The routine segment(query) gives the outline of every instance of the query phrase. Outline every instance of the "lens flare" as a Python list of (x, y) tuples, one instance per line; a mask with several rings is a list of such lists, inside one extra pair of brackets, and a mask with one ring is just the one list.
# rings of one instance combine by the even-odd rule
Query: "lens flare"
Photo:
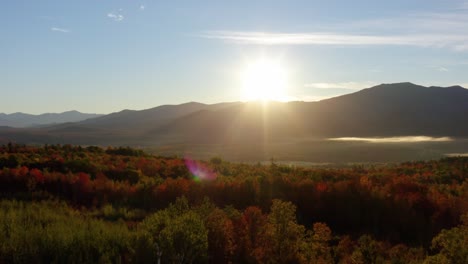
[(185, 164), (193, 176), (196, 181), (208, 181), (215, 180), (217, 176), (213, 169), (208, 166), (205, 164), (192, 159), (188, 157), (185, 157)]

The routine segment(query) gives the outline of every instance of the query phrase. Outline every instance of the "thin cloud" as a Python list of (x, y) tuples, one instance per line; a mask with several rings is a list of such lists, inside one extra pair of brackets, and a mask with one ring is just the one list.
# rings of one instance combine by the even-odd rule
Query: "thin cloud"
[(449, 47), (461, 51), (468, 47), (468, 35), (450, 35), (446, 34), (430, 35), (365, 35), (349, 34), (327, 33), (318, 32), (308, 33), (281, 33), (259, 32), (225, 31), (207, 31), (200, 36), (211, 39), (217, 39), (240, 44), (267, 45), (341, 45), (345, 46), (352, 45), (383, 45), (406, 46), (433, 47)]
[(328, 83), (326, 82), (308, 83), (303, 86), (307, 88), (324, 89), (342, 89), (357, 90), (371, 87), (376, 85), (378, 84), (373, 82), (367, 81), (369, 82), (332, 82)]
[[(321, 29), (308, 32), (267, 32), (219, 30), (202, 32), (199, 36), (204, 38), (215, 39), (237, 44), (260, 45), (324, 45), (359, 46), (372, 45), (405, 46), (449, 48), (455, 51), (468, 51), (468, 33), (466, 29), (468, 25), (468, 9), (456, 8), (455, 11), (442, 13), (429, 12), (411, 13), (401, 16), (375, 19), (348, 21), (343, 24), (331, 24), (322, 26)], [(468, 2), (464, 4), (468, 7)]]
[(146, 7), (144, 5), (140, 5), (139, 9), (141, 10), (145, 10)]
[(405, 136), (401, 137), (394, 137), (372, 138), (350, 137), (334, 138), (330, 138), (327, 140), (334, 141), (362, 141), (372, 143), (406, 143), (429, 142), (448, 142), (453, 141), (453, 138), (447, 137), (439, 137), (419, 136)]
[(452, 157), (468, 157), (468, 153), (449, 153), (445, 154), (445, 156)]
[(457, 45), (453, 48), (457, 51), (468, 51), (468, 43), (465, 44)]
[(448, 69), (444, 67), (439, 67), (437, 70), (441, 72), (449, 72), (449, 69)]
[(124, 18), (124, 16), (120, 14), (111, 12), (107, 14), (107, 17), (110, 18), (115, 21), (119, 21), (118, 22), (123, 20)]
[(60, 28), (56, 27), (52, 27), (50, 30), (52, 31), (64, 33), (68, 33), (71, 31), (68, 29)]

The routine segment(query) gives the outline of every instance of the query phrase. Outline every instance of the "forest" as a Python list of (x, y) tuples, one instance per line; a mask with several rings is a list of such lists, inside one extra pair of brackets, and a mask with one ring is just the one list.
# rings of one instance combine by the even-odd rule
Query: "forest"
[(0, 263), (357, 263), (468, 263), (468, 158), (454, 157), (439, 160), (406, 162), (398, 164), (356, 165), (341, 167), (302, 167), (281, 165), (272, 160), (269, 165), (260, 164), (230, 163), (217, 156), (203, 162), (189, 157), (167, 157), (151, 155), (140, 150), (127, 147), (108, 147), (60, 145), (28, 146), (10, 143), (0, 146)]

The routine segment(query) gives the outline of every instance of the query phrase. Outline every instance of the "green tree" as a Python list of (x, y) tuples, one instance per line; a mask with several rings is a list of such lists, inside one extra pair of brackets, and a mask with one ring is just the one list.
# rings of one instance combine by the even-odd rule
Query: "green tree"
[(200, 216), (192, 211), (190, 211), (172, 220), (168, 226), (161, 231), (161, 246), (166, 250), (170, 260), (175, 263), (192, 263), (196, 260), (204, 259), (207, 257), (208, 241), (208, 233)]
[(440, 251), (437, 255), (428, 257), (425, 261), (425, 263), (437, 263), (435, 262), (444, 263), (468, 263), (468, 214), (462, 215), (462, 224), (449, 230), (442, 230), (432, 241), (432, 249)]
[(356, 249), (353, 253), (351, 257), (354, 263), (370, 264), (381, 263), (380, 261), (379, 254), (379, 247), (378, 242), (374, 240), (371, 236), (367, 235), (362, 235), (358, 240), (358, 246)]
[(303, 254), (307, 263), (333, 263), (331, 252), (331, 248), (329, 244), (332, 238), (331, 230), (326, 224), (322, 223), (314, 223), (313, 228), (307, 232), (307, 237), (304, 244), (305, 248), (304, 249)]
[[(140, 238), (140, 243), (142, 244), (146, 243), (147, 244), (149, 243), (154, 249), (158, 264), (161, 262), (161, 258), (164, 252), (163, 248), (162, 243), (163, 238), (161, 233), (170, 223), (171, 219), (170, 215), (167, 210), (161, 210), (146, 218), (142, 223), (140, 227), (143, 231)], [(148, 242), (142, 242), (146, 240)], [(142, 254), (140, 251), (138, 254)]]
[(284, 202), (280, 200), (273, 200), (273, 203), (271, 207), (271, 211), (268, 218), (268, 222), (267, 235), (272, 243), (271, 252), (271, 262), (276, 263), (296, 263), (300, 261), (300, 249), (303, 242), (305, 229), (304, 226), (297, 224), (296, 217), (296, 206), (289, 202)]
[[(204, 225), (203, 220), (200, 215), (190, 209), (186, 198), (178, 198), (175, 203), (170, 205), (167, 209), (161, 210), (148, 217), (142, 222), (141, 227), (143, 234), (141, 235), (143, 242), (140, 241), (140, 244), (152, 244), (152, 247), (156, 254), (158, 263), (161, 263), (161, 261), (175, 263), (191, 263), (197, 260), (202, 260), (207, 257), (208, 241), (208, 232)], [(148, 242), (144, 242), (146, 237)]]

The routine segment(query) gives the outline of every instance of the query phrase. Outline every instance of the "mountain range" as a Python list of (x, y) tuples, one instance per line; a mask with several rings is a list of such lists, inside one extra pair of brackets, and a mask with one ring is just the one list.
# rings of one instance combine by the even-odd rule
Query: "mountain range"
[(0, 140), (30, 143), (46, 143), (148, 146), (181, 149), (180, 146), (187, 146), (185, 150), (207, 149), (217, 145), (221, 150), (234, 146), (245, 146), (246, 150), (256, 148), (265, 150), (267, 145), (286, 146), (290, 149), (303, 146), (302, 142), (341, 137), (392, 137), (422, 135), (434, 137), (468, 138), (468, 89), (459, 86), (445, 87), (426, 87), (409, 83), (396, 83), (392, 84), (382, 84), (353, 93), (316, 102), (240, 102), (211, 104), (211, 105), (193, 102), (179, 105), (166, 105), (139, 111), (127, 110), (76, 122), (30, 128), (0, 128)]
[(92, 118), (103, 116), (99, 114), (89, 114), (83, 113), (76, 111), (69, 111), (61, 113), (48, 113), (37, 115), (27, 114), (18, 112), (10, 114), (0, 113), (0, 126), (19, 127), (30, 127), (48, 125), (70, 122), (77, 122)]

